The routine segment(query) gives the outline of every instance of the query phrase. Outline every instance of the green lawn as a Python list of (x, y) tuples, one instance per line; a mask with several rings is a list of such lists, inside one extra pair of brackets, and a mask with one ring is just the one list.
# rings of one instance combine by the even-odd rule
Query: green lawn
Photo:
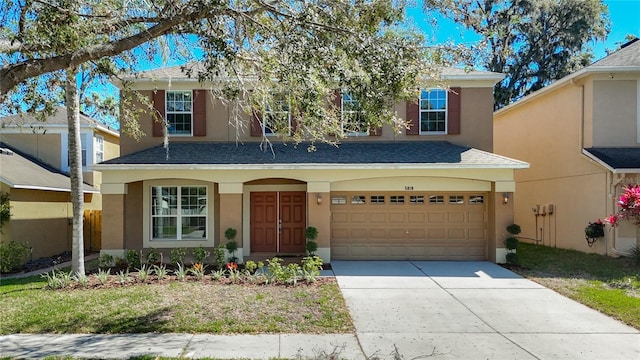
[(111, 288), (48, 290), (40, 276), (25, 279), (1, 280), (0, 334), (23, 333), (140, 333), (153, 332), (168, 333), (172, 332), (226, 334), (239, 333), (336, 333), (353, 331), (351, 320), (338, 286), (333, 279), (324, 280), (319, 284), (293, 286), (237, 285), (171, 281), (156, 284), (117, 286)]
[(520, 243), (517, 250), (520, 268), (513, 268), (514, 271), (577, 301), (622, 321), (640, 330), (640, 268), (627, 258), (614, 258), (593, 254), (588, 254), (571, 250), (558, 249), (524, 243)]

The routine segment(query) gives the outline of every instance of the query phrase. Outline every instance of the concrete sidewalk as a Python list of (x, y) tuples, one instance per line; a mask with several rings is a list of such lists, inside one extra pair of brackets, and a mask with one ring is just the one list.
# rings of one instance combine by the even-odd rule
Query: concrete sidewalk
[(50, 356), (95, 359), (127, 359), (132, 357), (145, 355), (169, 357), (230, 359), (239, 358), (249, 359), (296, 358), (330, 358), (321, 356), (334, 352), (339, 353), (339, 358), (352, 359), (364, 359), (354, 334), (308, 335), (300, 334), (248, 335), (239, 335), (227, 336), (223, 335), (161, 334), (77, 335), (17, 335), (0, 336), (0, 356), (24, 359), (39, 359)]

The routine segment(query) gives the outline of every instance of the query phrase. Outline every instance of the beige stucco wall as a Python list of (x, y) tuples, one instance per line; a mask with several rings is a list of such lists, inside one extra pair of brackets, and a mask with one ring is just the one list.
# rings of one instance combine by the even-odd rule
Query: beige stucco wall
[[(373, 141), (410, 141), (443, 140), (449, 141), (455, 144), (474, 147), (486, 151), (493, 151), (492, 112), (493, 100), (492, 87), (469, 87), (461, 89), (461, 133), (457, 135), (405, 135), (404, 131), (394, 132), (391, 125), (383, 125), (381, 136), (353, 136), (345, 138), (342, 142), (356, 141), (360, 142)], [(240, 141), (244, 143), (261, 141), (261, 137), (251, 137), (250, 132), (250, 116), (232, 105), (225, 105), (221, 101), (208, 97), (206, 103), (207, 135), (202, 137), (182, 136), (171, 137), (175, 141)], [(162, 144), (162, 137), (153, 137), (151, 114), (142, 114), (139, 121), (141, 129), (146, 135), (141, 140), (136, 140), (124, 133), (121, 138), (121, 154), (124, 155)], [(404, 102), (393, 106), (398, 116), (406, 119), (406, 106)], [(140, 90), (141, 94), (151, 99), (153, 91), (147, 90)], [(240, 121), (237, 125), (234, 121), (234, 113), (239, 113)], [(280, 141), (275, 136), (271, 141)]]
[(44, 134), (40, 132), (32, 133), (25, 129), (25, 133), (4, 133), (0, 130), (0, 141), (1, 141), (18, 150), (39, 159), (44, 162), (56, 168), (62, 168), (61, 149), (61, 138), (59, 133), (48, 134)]
[(17, 189), (11, 189), (11, 216), (9, 229), (10, 233), (9, 238), (15, 241), (28, 243), (32, 247), (34, 259), (44, 256), (49, 256), (61, 253), (66, 250), (71, 250), (71, 226), (69, 221), (72, 217), (72, 211), (69, 193), (60, 192)]
[[(495, 152), (530, 163), (530, 168), (516, 171), (516, 191), (514, 195), (514, 219), (522, 228), (522, 237), (531, 239), (547, 246), (554, 246), (604, 254), (611, 252), (604, 241), (598, 241), (589, 249), (584, 237), (584, 229), (588, 223), (609, 215), (611, 199), (607, 170), (582, 154), (582, 148), (594, 145), (594, 131), (599, 134), (612, 118), (593, 113), (593, 109), (602, 109), (603, 104), (610, 106), (615, 102), (595, 98), (602, 95), (605, 89), (611, 90), (612, 83), (603, 84), (588, 79), (574, 84), (569, 82), (541, 96), (535, 97), (526, 102), (495, 114), (494, 126)], [(597, 136), (595, 142), (604, 145), (602, 141), (611, 135)], [(545, 215), (535, 215), (533, 209), (545, 211)], [(554, 214), (548, 214), (549, 204), (554, 206)], [(635, 137), (635, 126), (632, 132)], [(614, 95), (606, 95), (609, 99)], [(629, 127), (623, 131), (631, 131)], [(594, 92), (594, 87), (600, 89)]]
[(595, 80), (592, 82), (593, 94), (593, 102), (592, 106), (593, 118), (593, 146), (637, 146), (640, 142), (638, 138), (638, 103), (639, 99), (638, 94), (638, 80), (631, 79), (623, 80), (614, 79), (604, 80)]

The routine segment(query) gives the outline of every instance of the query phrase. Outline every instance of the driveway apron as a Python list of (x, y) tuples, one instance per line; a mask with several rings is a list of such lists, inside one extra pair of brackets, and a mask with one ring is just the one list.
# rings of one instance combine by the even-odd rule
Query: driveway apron
[(394, 261), (332, 261), (332, 267), (354, 322), (359, 343), (365, 355), (392, 359), (397, 353), (405, 358), (427, 357), (437, 359), (640, 359), (640, 332), (613, 319), (492, 263), (482, 262)]

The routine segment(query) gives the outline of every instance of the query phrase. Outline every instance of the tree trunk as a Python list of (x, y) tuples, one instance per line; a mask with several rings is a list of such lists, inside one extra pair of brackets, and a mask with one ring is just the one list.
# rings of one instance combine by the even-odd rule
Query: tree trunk
[(85, 274), (84, 259), (83, 226), (83, 205), (84, 201), (83, 190), (82, 155), (80, 137), (79, 100), (77, 85), (77, 68), (70, 68), (66, 70), (66, 101), (68, 128), (69, 163), (71, 184), (71, 194), (73, 214), (72, 239), (72, 272), (79, 274)]

